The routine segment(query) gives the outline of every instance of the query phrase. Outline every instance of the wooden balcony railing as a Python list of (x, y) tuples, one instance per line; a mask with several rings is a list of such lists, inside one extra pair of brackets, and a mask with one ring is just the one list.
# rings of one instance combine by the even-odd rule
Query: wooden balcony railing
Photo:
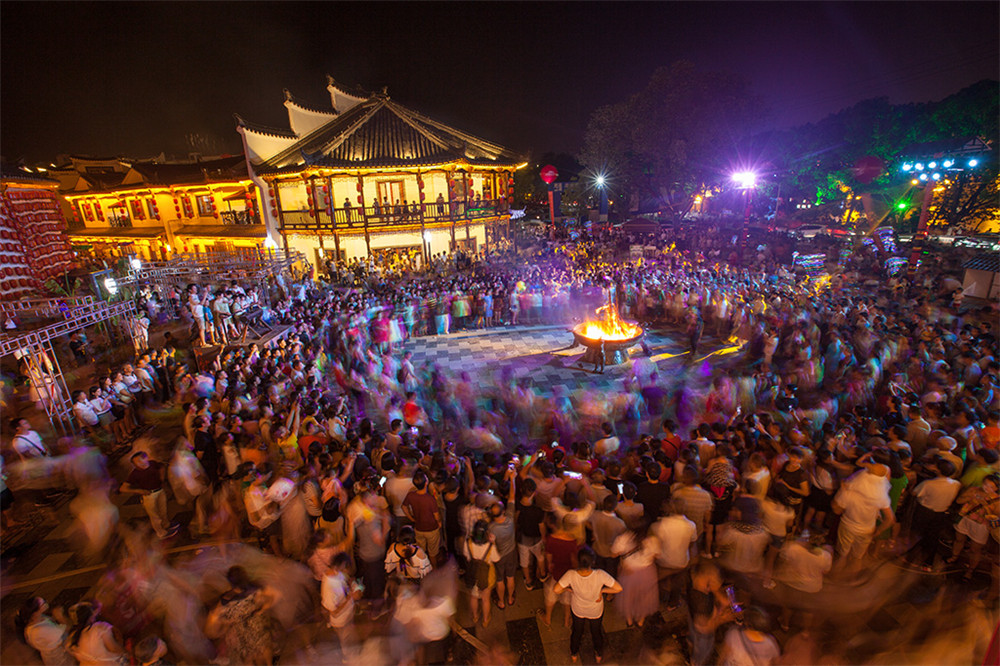
[(282, 210), (283, 226), (288, 230), (362, 230), (367, 225), (369, 229), (447, 222), (463, 223), (479, 219), (509, 214), (509, 203), (503, 199), (466, 202), (447, 202), (415, 203), (384, 206), (334, 208), (332, 219), (327, 210), (320, 210), (316, 218), (311, 217), (308, 210)]
[(224, 211), (219, 215), (223, 225), (257, 225), (262, 224), (260, 218), (251, 211)]

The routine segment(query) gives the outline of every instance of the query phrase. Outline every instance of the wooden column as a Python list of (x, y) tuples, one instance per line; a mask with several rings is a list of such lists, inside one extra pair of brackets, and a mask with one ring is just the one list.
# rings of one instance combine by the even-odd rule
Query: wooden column
[(455, 213), (456, 209), (452, 194), (453, 188), (454, 172), (446, 172), (446, 178), (448, 197), (447, 205), (448, 209), (448, 215), (450, 222), (451, 244), (453, 251), (456, 245), (455, 222)]
[(469, 206), (470, 200), (470, 181), (468, 172), (463, 172), (465, 208), (464, 216), (465, 222), (466, 240), (469, 241), (471, 237), (470, 232)]
[(368, 216), (365, 204), (363, 189), (363, 177), (359, 172), (358, 179), (358, 202), (361, 207), (364, 223), (364, 229), (366, 245), (367, 256), (369, 259), (372, 255), (371, 249)]
[(330, 204), (328, 209), (330, 214), (332, 231), (334, 239), (335, 251), (335, 262), (339, 262), (340, 254), (340, 248), (339, 235), (335, 216), (336, 202), (334, 196), (334, 190), (332, 182), (332, 176), (328, 176), (327, 181), (328, 193), (329, 191)]
[(272, 184), (274, 188), (274, 195), (279, 224), (279, 231), (282, 237), (286, 258), (287, 260), (289, 257), (289, 250), (287, 234), (285, 229), (279, 183), (279, 180), (273, 180)]
[[(425, 223), (423, 202), (424, 200), (422, 176), (418, 170), (416, 176), (418, 187), (418, 201), (420, 220), (420, 228), (421, 248), (427, 248), (427, 252), (429, 255), (429, 244), (425, 237)], [(426, 266), (427, 261), (427, 257), (425, 256), (424, 261)]]

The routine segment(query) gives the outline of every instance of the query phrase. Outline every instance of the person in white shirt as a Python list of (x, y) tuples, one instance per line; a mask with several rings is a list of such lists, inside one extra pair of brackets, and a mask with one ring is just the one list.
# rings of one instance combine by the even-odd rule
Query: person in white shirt
[(955, 472), (953, 462), (938, 456), (933, 469), (937, 476), (918, 484), (912, 493), (916, 503), (911, 524), (920, 537), (914, 549), (916, 557), (911, 557), (910, 562), (927, 570), (929, 561), (934, 558), (939, 540), (949, 527), (949, 519), (948, 510), (957, 497), (962, 487), (960, 482), (952, 478)]
[(80, 426), (87, 432), (93, 434), (99, 426), (100, 421), (92, 406), (88, 400), (86, 392), (82, 391), (77, 391), (73, 393), (73, 411)]
[(567, 571), (555, 585), (554, 592), (557, 597), (567, 590), (572, 591), (570, 607), (572, 618), (572, 626), (570, 642), (570, 655), (573, 662), (578, 662), (579, 652), (585, 627), (589, 629), (593, 643), (597, 663), (603, 661), (604, 638), (602, 622), (604, 611), (604, 594), (616, 594), (622, 591), (621, 585), (605, 571), (593, 568), (596, 558), (592, 550), (585, 547), (578, 552), (578, 569)]
[(606, 422), (602, 424), (603, 435), (601, 439), (597, 440), (594, 445), (594, 450), (597, 456), (615, 456), (620, 446), (620, 439), (613, 434), (613, 427), (610, 423)]
[(321, 603), (326, 613), (328, 626), (336, 631), (343, 652), (350, 650), (356, 645), (357, 639), (354, 626), (355, 602), (360, 596), (361, 591), (357, 586), (352, 584), (349, 578), (350, 556), (343, 551), (334, 556), (331, 567), (321, 581)]
[(43, 457), (50, 457), (51, 453), (42, 441), (40, 435), (32, 429), (30, 422), (24, 418), (13, 418), (10, 423), (11, 428), (15, 431), (12, 441), (12, 446), (22, 461)]
[(264, 484), (270, 476), (270, 470), (267, 465), (262, 469), (254, 469), (251, 473), (251, 484), (245, 492), (244, 499), (248, 520), (257, 533), (258, 543), (262, 550), (270, 548), (271, 552), (277, 555), (281, 554), (278, 535), (279, 531), (278, 519), (280, 515), (280, 510), (276, 502), (271, 501), (267, 495), (268, 487)]
[(657, 537), (660, 548), (656, 563), (659, 569), (659, 577), (665, 579), (668, 593), (668, 610), (675, 610), (679, 605), (684, 585), (684, 573), (689, 565), (696, 550), (698, 537), (697, 526), (680, 512), (676, 503), (669, 499), (666, 504), (667, 515), (654, 524), (649, 531)]
[[(821, 591), (825, 575), (831, 570), (833, 561), (832, 547), (825, 544), (827, 533), (821, 529), (813, 532), (807, 537), (785, 543), (780, 552), (778, 566), (775, 577), (781, 582), (794, 590), (795, 594), (789, 595), (788, 600), (798, 600), (795, 604), (785, 602), (782, 610), (781, 625), (783, 629), (788, 630), (790, 620), (795, 606), (801, 607), (807, 605), (810, 597)], [(804, 626), (810, 626), (807, 616), (804, 620)]]
[(878, 527), (881, 533), (891, 528), (895, 521), (889, 496), (890, 483), (887, 477), (889, 469), (884, 465), (871, 462), (867, 455), (858, 460), (864, 469), (845, 481), (834, 498), (832, 506), (834, 512), (841, 516), (837, 539), (838, 567), (846, 566), (851, 572), (859, 568)]

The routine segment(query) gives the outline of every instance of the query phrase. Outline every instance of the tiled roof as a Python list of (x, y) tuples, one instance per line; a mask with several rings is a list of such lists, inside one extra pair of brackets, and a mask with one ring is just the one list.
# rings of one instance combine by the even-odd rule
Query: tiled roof
[(80, 177), (88, 183), (93, 190), (109, 190), (114, 189), (120, 186), (127, 172), (109, 172), (107, 173), (80, 173)]
[(58, 185), (59, 181), (37, 173), (29, 172), (15, 166), (4, 163), (0, 165), (0, 177), (4, 180), (11, 180), (26, 183), (36, 183), (44, 185)]
[(285, 138), (297, 138), (296, 134), (290, 130), (286, 129), (276, 128), (251, 122), (244, 119), (239, 114), (233, 114), (238, 126), (259, 134), (275, 136)]
[(241, 154), (231, 157), (209, 161), (180, 164), (134, 163), (131, 167), (142, 176), (145, 185), (160, 185), (165, 186), (200, 183), (238, 179), (243, 180), (248, 178), (245, 159)]
[(73, 238), (120, 238), (124, 239), (135, 238), (157, 238), (165, 233), (164, 227), (86, 227), (68, 231), (67, 235)]
[(218, 237), (223, 238), (263, 238), (267, 235), (264, 225), (185, 225), (174, 232), (175, 236), (206, 238)]
[(331, 109), (321, 109), (302, 100), (291, 93), (288, 89), (284, 89), (283, 92), (287, 101), (305, 110), (333, 117), (337, 115), (336, 112)]
[(392, 101), (384, 94), (373, 96), (303, 137), (291, 146), (254, 168), (257, 173), (274, 173), (308, 164), (340, 168), (365, 167), (417, 166), (458, 160), (499, 166), (514, 165), (521, 161), (520, 157), (500, 146), (434, 121)]
[(963, 264), (963, 268), (968, 269), (979, 270), (993, 272), (1000, 272), (1000, 253), (994, 252), (985, 252), (975, 256)]

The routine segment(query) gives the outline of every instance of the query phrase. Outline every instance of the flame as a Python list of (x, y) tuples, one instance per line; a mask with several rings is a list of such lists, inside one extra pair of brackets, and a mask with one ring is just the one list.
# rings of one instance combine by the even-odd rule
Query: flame
[(632, 338), (640, 334), (642, 329), (637, 325), (626, 322), (621, 322), (615, 330), (601, 322), (589, 321), (580, 326), (579, 333), (583, 336), (590, 339), (619, 340), (624, 340)]

